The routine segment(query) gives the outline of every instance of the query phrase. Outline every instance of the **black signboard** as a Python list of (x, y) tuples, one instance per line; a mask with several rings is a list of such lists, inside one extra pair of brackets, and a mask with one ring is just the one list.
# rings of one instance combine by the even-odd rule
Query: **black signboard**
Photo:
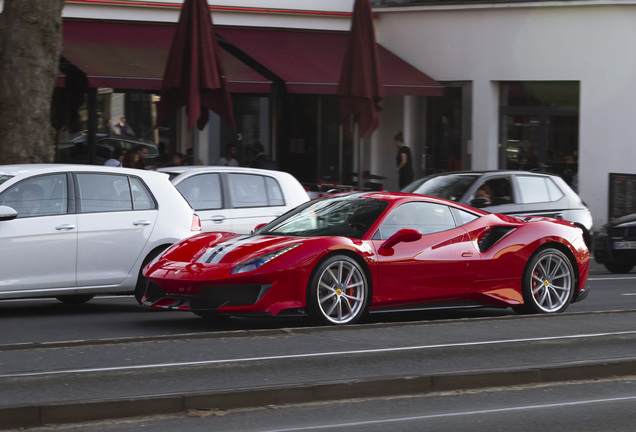
[(609, 173), (609, 221), (627, 214), (636, 213), (636, 174), (627, 174)]

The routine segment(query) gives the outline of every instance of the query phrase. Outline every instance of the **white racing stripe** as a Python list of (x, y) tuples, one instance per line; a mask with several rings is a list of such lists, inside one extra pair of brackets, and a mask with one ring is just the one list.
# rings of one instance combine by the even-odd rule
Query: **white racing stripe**
[(53, 371), (31, 372), (0, 374), (0, 378), (44, 376), (67, 374), (77, 374), (120, 371), (143, 370), (160, 368), (204, 366), (220, 364), (230, 365), (235, 364), (261, 361), (282, 360), (352, 355), (367, 354), (378, 354), (396, 352), (401, 352), (444, 348), (497, 345), (517, 343), (568, 340), (614, 336), (635, 335), (636, 331), (630, 331), (614, 332), (533, 338), (509, 339), (488, 341), (457, 343), (424, 345), (389, 348), (358, 350), (292, 354), (286, 355), (209, 360), (186, 362), (177, 362), (122, 366), (75, 369)]

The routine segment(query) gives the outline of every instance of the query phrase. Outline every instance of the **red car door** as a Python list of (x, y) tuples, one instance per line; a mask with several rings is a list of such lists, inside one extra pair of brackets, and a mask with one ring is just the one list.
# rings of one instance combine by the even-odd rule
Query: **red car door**
[[(448, 207), (440, 204), (421, 202), (411, 202), (398, 207), (395, 215), (389, 215), (381, 225), (378, 234), (372, 242), (377, 254), (377, 276), (376, 283), (373, 287), (373, 306), (403, 305), (437, 301), (452, 301), (460, 298), (465, 299), (471, 288), (480, 263), (480, 254), (467, 232), (461, 227), (457, 227)], [(381, 248), (382, 244), (394, 233), (403, 228), (411, 228), (422, 232), (422, 237), (415, 241), (398, 243), (390, 248)]]

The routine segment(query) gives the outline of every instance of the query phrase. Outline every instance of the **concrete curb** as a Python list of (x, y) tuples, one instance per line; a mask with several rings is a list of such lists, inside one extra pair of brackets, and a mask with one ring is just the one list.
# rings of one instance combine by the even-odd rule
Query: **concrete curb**
[(382, 397), (474, 389), (613, 378), (636, 375), (636, 358), (595, 362), (580, 362), (532, 368), (511, 368), (453, 372), (427, 375), (395, 376), (367, 379), (252, 388), (242, 388), (223, 391), (171, 394), (115, 399), (0, 407), (0, 430), (36, 427), (58, 424), (64, 424), (164, 414), (174, 414), (191, 410), (221, 410), (259, 407), (269, 405), (294, 404), (364, 398)]

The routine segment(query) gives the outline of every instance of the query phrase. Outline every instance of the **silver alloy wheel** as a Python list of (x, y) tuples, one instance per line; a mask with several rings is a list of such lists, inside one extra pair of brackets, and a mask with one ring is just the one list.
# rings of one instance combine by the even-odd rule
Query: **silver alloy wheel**
[(551, 250), (539, 258), (534, 265), (530, 273), (530, 283), (531, 293), (535, 303), (543, 312), (555, 312), (560, 310), (567, 305), (571, 298), (573, 286), (573, 280), (572, 269), (570, 264), (565, 256), (555, 250)]
[(334, 324), (347, 324), (357, 318), (366, 301), (366, 278), (359, 266), (354, 261), (339, 259), (329, 264), (319, 276), (316, 291), (318, 308), (325, 319)]

